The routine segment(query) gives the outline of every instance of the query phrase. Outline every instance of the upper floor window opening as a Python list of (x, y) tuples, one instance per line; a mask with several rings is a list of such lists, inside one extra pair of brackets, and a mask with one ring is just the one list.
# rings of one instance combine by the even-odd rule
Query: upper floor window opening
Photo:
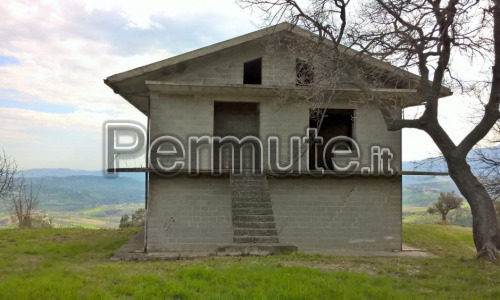
[(246, 62), (245, 61), (244, 65), (243, 84), (262, 84), (262, 58), (259, 58), (254, 60)]

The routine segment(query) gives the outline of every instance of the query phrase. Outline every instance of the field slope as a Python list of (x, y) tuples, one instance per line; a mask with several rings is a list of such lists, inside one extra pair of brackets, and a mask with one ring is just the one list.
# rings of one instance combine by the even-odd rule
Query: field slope
[(441, 257), (436, 259), (424, 258), (373, 258), (318, 256), (295, 254), (269, 257), (213, 258), (164, 262), (156, 261), (143, 263), (131, 262), (112, 262), (108, 259), (114, 251), (137, 231), (133, 229), (121, 230), (60, 229), (14, 230), (0, 230), (0, 299), (7, 299), (125, 299), (330, 299), (335, 298), (360, 299), (479, 299), (500, 297), (500, 271), (498, 266), (489, 262), (475, 260), (470, 229), (458, 227), (422, 224), (404, 224), (404, 241), (416, 247), (425, 247)]

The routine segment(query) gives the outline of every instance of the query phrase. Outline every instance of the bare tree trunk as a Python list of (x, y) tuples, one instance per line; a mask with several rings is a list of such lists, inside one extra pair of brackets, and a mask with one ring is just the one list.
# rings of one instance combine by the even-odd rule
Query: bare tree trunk
[(498, 248), (500, 248), (500, 238), (497, 223), (497, 219), (492, 199), (485, 188), (473, 174), (469, 165), (463, 160), (457, 161), (453, 159), (449, 159), (448, 166), (450, 175), (453, 180), (462, 194), (467, 200), (470, 205), (473, 218), (473, 237), (477, 252), (477, 257), (488, 257), (496, 262), (498, 254)]
[(445, 222), (446, 220), (447, 215), (444, 213), (441, 214), (442, 218), (442, 221)]

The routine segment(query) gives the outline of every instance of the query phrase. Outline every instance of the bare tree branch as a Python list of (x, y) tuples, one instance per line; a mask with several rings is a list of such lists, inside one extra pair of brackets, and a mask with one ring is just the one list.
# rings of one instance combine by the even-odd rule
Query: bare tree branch
[[(321, 63), (331, 77), (317, 84), (316, 90), (323, 90), (327, 87), (334, 92), (339, 83), (345, 78), (362, 91), (364, 103), (377, 105), (387, 125), (388, 130), (398, 130), (404, 128), (415, 128), (426, 132), (438, 146), (447, 164), (451, 177), (472, 208), (474, 239), (478, 255), (496, 259), (500, 245), (500, 238), (491, 197), (467, 164), (466, 157), (474, 145), (484, 137), (499, 119), (500, 81), (500, 0), (485, 1), (461, 0), (424, 0), (418, 1), (396, 0), (365, 0), (354, 18), (348, 19), (347, 7), (350, 1), (311, 1), (309, 6), (303, 7), (295, 1), (289, 0), (262, 1), (258, 0), (239, 0), (243, 4), (260, 9), (270, 21), (285, 20), (316, 33), (318, 38), (309, 42), (319, 44), (313, 50), (330, 63)], [(458, 146), (453, 141), (438, 122), (439, 99), (446, 95), (444, 85), (448, 82), (457, 82), (460, 86), (463, 80), (453, 75), (450, 64), (453, 57), (459, 55), (472, 59), (479, 57), (488, 63), (490, 53), (494, 54), (490, 95), (485, 107), (482, 119)], [(416, 86), (425, 106), (423, 114), (415, 119), (401, 119), (402, 99), (391, 99), (376, 92), (379, 87), (390, 85), (402, 89)], [(389, 70), (384, 63), (390, 63), (406, 70), (416, 69), (420, 75), (419, 79), (407, 78)], [(315, 91), (312, 86), (299, 96), (308, 99), (309, 103), (322, 103), (325, 94)], [(371, 57), (377, 58), (384, 62), (374, 61)], [(370, 67), (370, 63), (379, 67)]]

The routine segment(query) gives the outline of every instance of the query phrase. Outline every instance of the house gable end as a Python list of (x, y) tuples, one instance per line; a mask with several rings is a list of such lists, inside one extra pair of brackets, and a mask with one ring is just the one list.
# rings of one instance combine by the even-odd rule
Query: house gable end
[[(223, 42), (206, 47), (109, 77), (104, 80), (106, 84), (145, 114), (149, 116), (149, 91), (145, 81), (162, 81), (172, 83), (207, 85), (242, 85), (244, 81), (244, 63), (254, 59), (262, 58), (261, 85), (266, 86), (295, 86), (297, 81), (296, 74), (297, 67), (295, 63), (301, 58), (288, 52), (285, 46), (274, 47), (270, 52), (267, 48), (271, 40), (285, 36), (290, 36), (309, 43), (317, 37), (311, 33), (305, 30), (287, 23), (277, 25)], [(406, 89), (413, 89), (418, 88), (420, 77), (373, 58), (366, 56), (362, 58), (365, 64), (369, 65), (380, 71), (381, 77), (385, 74), (397, 74), (398, 82), (392, 79), (387, 80), (380, 88)], [(342, 82), (338, 85), (345, 88), (357, 88), (347, 80)], [(356, 55), (355, 51), (341, 47), (346, 55)], [(443, 96), (451, 95), (449, 89), (443, 88)]]

